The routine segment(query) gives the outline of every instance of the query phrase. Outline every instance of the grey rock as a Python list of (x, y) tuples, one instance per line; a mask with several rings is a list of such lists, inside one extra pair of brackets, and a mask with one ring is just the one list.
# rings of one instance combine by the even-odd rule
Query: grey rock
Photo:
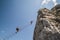
[(34, 31), (33, 40), (60, 40), (60, 4), (57, 5), (50, 10), (46, 8), (40, 9), (38, 12), (37, 20), (36, 23)]

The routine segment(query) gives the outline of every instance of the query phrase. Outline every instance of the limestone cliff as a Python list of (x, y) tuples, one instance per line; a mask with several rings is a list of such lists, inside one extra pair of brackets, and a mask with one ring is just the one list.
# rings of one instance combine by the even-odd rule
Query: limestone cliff
[(38, 12), (37, 20), (36, 23), (34, 33), (33, 40), (60, 40), (60, 4), (57, 5), (50, 10), (46, 8), (40, 9)]

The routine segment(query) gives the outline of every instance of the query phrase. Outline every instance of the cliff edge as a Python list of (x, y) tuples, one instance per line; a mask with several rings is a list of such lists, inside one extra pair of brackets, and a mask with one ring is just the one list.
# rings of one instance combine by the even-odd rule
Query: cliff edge
[(50, 10), (46, 8), (40, 9), (38, 12), (37, 20), (36, 23), (34, 31), (33, 40), (60, 40), (60, 4), (57, 5)]

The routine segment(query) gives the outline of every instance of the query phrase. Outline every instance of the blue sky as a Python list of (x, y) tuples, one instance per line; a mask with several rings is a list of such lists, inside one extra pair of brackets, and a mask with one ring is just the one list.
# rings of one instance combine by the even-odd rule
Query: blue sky
[[(41, 1), (43, 0), (0, 0), (0, 39), (4, 39), (5, 37), (6, 40), (33, 40), (33, 34), (36, 22), (38, 12), (37, 14), (37, 12), (39, 9), (45, 7), (50, 9), (51, 7), (52, 9), (53, 4), (51, 1), (49, 4), (42, 6), (41, 5)], [(20, 30), (16, 35), (12, 35), (14, 32), (17, 30), (15, 30), (18, 25), (20, 29), (21, 28), (26, 27), (26, 24), (29, 26), (20, 32)], [(33, 20), (33, 24), (31, 25), (29, 25), (29, 23), (32, 19)], [(13, 36), (8, 39), (7, 38), (7, 37), (11, 36), (9, 35)], [(59, 1), (58, 2), (59, 4)]]

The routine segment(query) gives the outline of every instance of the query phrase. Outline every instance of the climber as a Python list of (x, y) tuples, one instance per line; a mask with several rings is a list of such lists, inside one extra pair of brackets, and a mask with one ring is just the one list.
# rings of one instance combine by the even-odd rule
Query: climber
[(16, 33), (19, 32), (19, 28), (17, 26), (16, 31)]
[(30, 21), (31, 25), (33, 22), (34, 21)]

